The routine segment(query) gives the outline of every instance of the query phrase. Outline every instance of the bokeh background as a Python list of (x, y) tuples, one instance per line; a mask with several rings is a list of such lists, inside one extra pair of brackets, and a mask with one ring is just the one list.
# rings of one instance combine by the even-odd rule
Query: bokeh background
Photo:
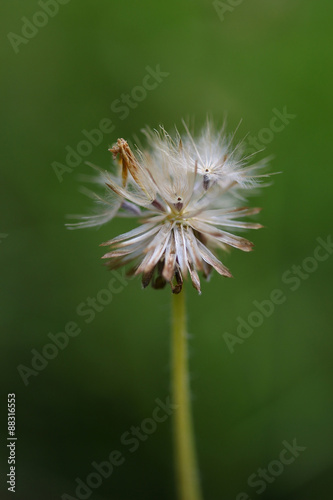
[[(313, 255), (319, 236), (326, 241), (332, 230), (332, 178), (331, 159), (332, 117), (332, 3), (327, 1), (293, 0), (247, 0), (216, 5), (205, 0), (154, 2), (72, 0), (58, 5), (58, 12), (36, 34), (31, 27), (25, 42), (9, 33), (22, 36), (23, 17), (43, 24), (44, 17), (33, 17), (42, 9), (36, 1), (5, 0), (1, 5), (1, 137), (2, 177), (1, 188), (1, 376), (2, 437), (6, 437), (6, 393), (17, 393), (17, 499), (59, 499), (66, 493), (75, 499), (76, 477), (84, 480), (93, 470), (91, 463), (105, 461), (112, 450), (120, 450), (126, 461), (88, 497), (95, 500), (175, 499), (170, 417), (132, 453), (120, 441), (122, 434), (152, 415), (156, 397), (164, 401), (170, 393), (170, 333), (170, 291), (141, 290), (139, 280), (128, 281), (88, 325), (76, 309), (107, 286), (112, 277), (101, 264), (99, 243), (123, 231), (123, 222), (116, 221), (98, 230), (67, 231), (64, 226), (66, 213), (89, 213), (90, 202), (78, 191), (79, 175), (91, 173), (84, 160), (107, 168), (112, 163), (107, 148), (119, 137), (133, 139), (144, 125), (181, 128), (181, 118), (194, 117), (198, 128), (209, 112), (220, 124), (226, 116), (230, 132), (242, 121), (235, 137), (270, 137), (261, 156), (274, 155), (270, 170), (284, 172), (250, 204), (265, 207), (259, 219), (267, 228), (248, 236), (257, 244), (252, 254), (233, 251), (224, 258), (236, 278), (228, 281), (215, 275), (199, 297), (193, 289), (188, 290), (191, 380), (195, 424), (203, 490), (205, 500), (240, 499), (309, 500), (331, 498), (333, 393), (332, 388), (332, 255), (318, 264), (316, 269), (299, 280), (297, 291), (282, 281), (283, 274)], [(286, 300), (231, 353), (225, 342), (224, 333), (236, 334), (238, 316), (245, 320), (256, 309), (252, 301), (264, 301), (276, 287), (282, 290)], [(75, 321), (82, 330), (45, 368), (23, 382), (17, 368), (20, 364), (31, 368), (32, 348), (40, 352), (49, 341), (48, 334), (62, 332), (68, 322)], [(285, 441), (294, 441), (306, 448), (260, 495), (247, 483), (249, 476), (278, 458)], [(84, 138), (82, 131), (96, 129), (104, 118), (111, 120), (113, 127), (71, 172), (65, 172), (60, 183), (51, 164), (65, 162), (67, 146), (75, 149)], [(114, 102), (141, 84), (149, 68), (158, 66), (167, 76), (123, 117)], [(275, 110), (284, 110), (296, 116), (278, 133), (261, 132), (269, 127)], [(2, 440), (1, 498), (10, 498), (5, 483), (7, 448)]]

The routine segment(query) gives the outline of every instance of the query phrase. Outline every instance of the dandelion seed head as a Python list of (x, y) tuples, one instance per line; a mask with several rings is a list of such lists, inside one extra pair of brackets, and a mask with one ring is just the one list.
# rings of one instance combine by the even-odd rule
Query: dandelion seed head
[(110, 270), (130, 265), (129, 274), (141, 275), (144, 288), (150, 284), (155, 288), (162, 288), (169, 282), (174, 293), (180, 293), (185, 278), (190, 275), (193, 286), (201, 293), (199, 271), (207, 280), (214, 268), (221, 276), (232, 277), (231, 273), (216, 255), (217, 250), (226, 251), (232, 247), (251, 252), (253, 244), (245, 238), (229, 232), (261, 228), (260, 224), (242, 219), (258, 213), (261, 209), (242, 206), (249, 192), (260, 186), (265, 175), (261, 173), (265, 163), (251, 163), (244, 157), (242, 145), (232, 146), (232, 139), (225, 134), (225, 130), (215, 131), (211, 123), (207, 122), (200, 135), (194, 138), (185, 124), (185, 132), (181, 135), (177, 130), (173, 137), (161, 126), (158, 130), (145, 129), (143, 132), (147, 141), (147, 149), (137, 148), (133, 151), (125, 139), (118, 139), (110, 150), (115, 164), (114, 172), (100, 171), (99, 183), (106, 187), (106, 195), (100, 196), (89, 191), (89, 196), (95, 199), (101, 211), (94, 215), (81, 217), (80, 222), (67, 225), (71, 229), (101, 225), (117, 217), (135, 218), (140, 223), (135, 228), (101, 244), (110, 248), (104, 257)]

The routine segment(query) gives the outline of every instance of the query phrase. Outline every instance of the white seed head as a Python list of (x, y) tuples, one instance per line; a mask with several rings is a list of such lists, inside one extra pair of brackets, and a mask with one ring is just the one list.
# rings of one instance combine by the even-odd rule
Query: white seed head
[(106, 185), (106, 194), (102, 196), (89, 192), (103, 208), (100, 212), (92, 216), (80, 217), (82, 221), (67, 226), (71, 229), (101, 225), (115, 217), (131, 217), (139, 220), (139, 226), (102, 244), (111, 248), (104, 256), (110, 270), (132, 263), (129, 274), (141, 274), (144, 288), (150, 283), (155, 288), (161, 288), (170, 283), (173, 293), (181, 292), (184, 277), (189, 273), (194, 287), (201, 293), (198, 271), (208, 278), (213, 267), (221, 275), (231, 278), (231, 273), (216, 256), (215, 250), (233, 247), (246, 251), (252, 250), (253, 244), (248, 240), (230, 233), (230, 228), (237, 230), (261, 228), (261, 224), (239, 220), (259, 212), (260, 208), (250, 208), (242, 206), (247, 193), (262, 184), (262, 179), (268, 174), (260, 174), (265, 162), (251, 164), (243, 157), (241, 146), (233, 148), (230, 138), (226, 137), (223, 129), (217, 133), (209, 121), (196, 140), (185, 125), (185, 133), (182, 137), (177, 131), (173, 138), (161, 127), (158, 131), (144, 130), (148, 145), (147, 151), (136, 148), (135, 155), (125, 140), (120, 138), (110, 150), (119, 171), (115, 174), (102, 171), (98, 182)]

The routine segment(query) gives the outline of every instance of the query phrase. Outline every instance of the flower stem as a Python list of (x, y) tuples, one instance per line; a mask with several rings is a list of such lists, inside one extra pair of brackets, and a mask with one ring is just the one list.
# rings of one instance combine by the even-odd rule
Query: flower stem
[(172, 356), (173, 360), (172, 375), (173, 404), (177, 405), (174, 415), (174, 440), (178, 494), (179, 500), (202, 500), (200, 488), (194, 442), (192, 419), (190, 404), (188, 363), (185, 300), (184, 288), (179, 294), (173, 294), (172, 305)]

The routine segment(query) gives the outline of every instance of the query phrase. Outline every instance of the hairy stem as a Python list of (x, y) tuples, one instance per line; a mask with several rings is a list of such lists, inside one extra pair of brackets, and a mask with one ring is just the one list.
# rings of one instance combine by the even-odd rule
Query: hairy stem
[(173, 294), (172, 303), (172, 309), (173, 313), (172, 318), (172, 380), (173, 402), (177, 405), (174, 415), (174, 440), (178, 496), (179, 500), (202, 500), (200, 488), (194, 441), (192, 418), (190, 405), (189, 378), (187, 348), (186, 315), (184, 287), (180, 294)]

